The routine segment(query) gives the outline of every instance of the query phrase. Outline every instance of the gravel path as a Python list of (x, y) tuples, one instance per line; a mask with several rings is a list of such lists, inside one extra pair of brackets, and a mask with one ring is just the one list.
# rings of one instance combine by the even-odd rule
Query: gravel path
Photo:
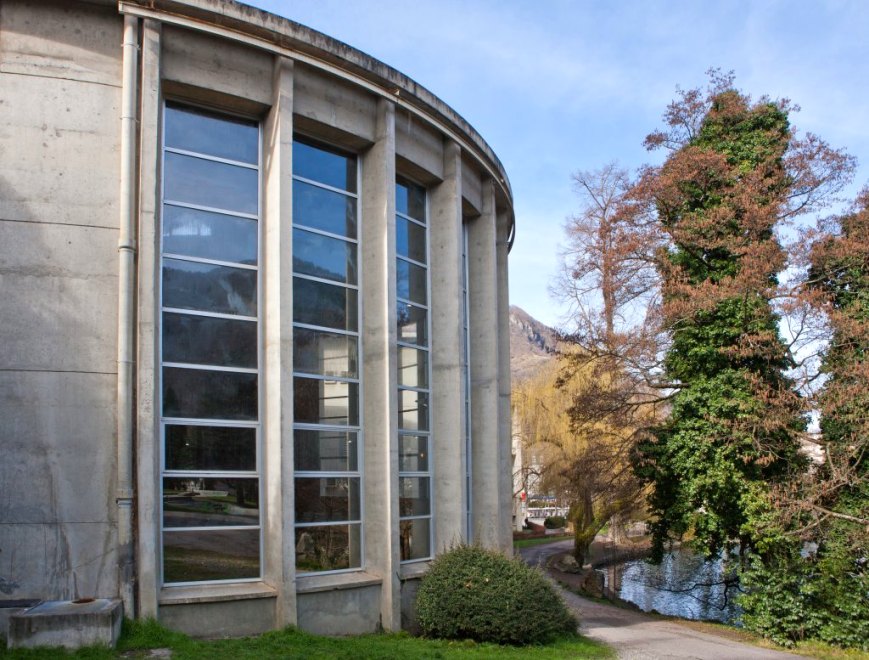
[[(620, 658), (632, 660), (683, 659), (748, 660), (761, 659), (778, 660), (793, 660), (799, 656), (785, 652), (761, 648), (729, 638), (724, 631), (720, 634), (692, 629), (690, 625), (591, 600), (559, 587), (566, 602), (580, 619), (580, 631), (583, 635), (611, 646)], [(549, 558), (570, 549), (572, 540), (521, 549), (520, 554), (528, 564), (544, 566)]]

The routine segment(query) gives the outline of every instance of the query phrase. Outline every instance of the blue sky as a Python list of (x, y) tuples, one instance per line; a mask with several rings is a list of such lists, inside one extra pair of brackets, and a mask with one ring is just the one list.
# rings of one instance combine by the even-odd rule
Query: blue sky
[(851, 196), (869, 177), (869, 2), (823, 0), (636, 0), (630, 1), (464, 0), (247, 0), (252, 4), (329, 34), (393, 66), (432, 91), (459, 112), (481, 133), (503, 162), (513, 187), (518, 232), (510, 261), (511, 301), (550, 326), (560, 324), (565, 308), (547, 292), (559, 265), (557, 254), (566, 218), (578, 209), (570, 174), (616, 160), (628, 168), (661, 160), (661, 154), (643, 150), (643, 137), (661, 124), (661, 115), (677, 89), (704, 85), (709, 66), (735, 71), (737, 86), (754, 96), (788, 97), (803, 109), (791, 119), (800, 130), (815, 132), (835, 147), (844, 147), (860, 161), (855, 184), (847, 191)]

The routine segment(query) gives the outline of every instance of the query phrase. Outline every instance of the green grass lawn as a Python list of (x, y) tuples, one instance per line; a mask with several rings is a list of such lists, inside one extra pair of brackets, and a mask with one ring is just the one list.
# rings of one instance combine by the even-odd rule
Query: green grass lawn
[(218, 659), (237, 660), (242, 658), (333, 659), (359, 660), (364, 658), (393, 659), (423, 659), (476, 658), (521, 659), (613, 658), (613, 653), (608, 647), (581, 637), (561, 640), (547, 646), (512, 647), (466, 642), (454, 642), (416, 638), (406, 634), (380, 634), (341, 638), (315, 636), (290, 628), (256, 637), (209, 641), (195, 640), (185, 635), (166, 630), (153, 621), (140, 622), (125, 622), (124, 632), (116, 650), (98, 647), (81, 649), (73, 653), (64, 653), (62, 649), (6, 650), (4, 644), (0, 650), (0, 658), (14, 658), (46, 660), (61, 657), (97, 659), (148, 657), (149, 650), (159, 648), (171, 649), (172, 659)]
[(573, 538), (572, 534), (565, 534), (563, 535), (552, 535), (543, 537), (523, 539), (517, 539), (513, 541), (513, 548), (522, 548), (561, 541), (567, 540)]

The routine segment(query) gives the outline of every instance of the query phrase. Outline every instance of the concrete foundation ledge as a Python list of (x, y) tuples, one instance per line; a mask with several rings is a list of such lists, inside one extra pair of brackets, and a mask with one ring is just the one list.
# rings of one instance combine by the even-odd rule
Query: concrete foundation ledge
[(352, 573), (321, 575), (310, 575), (297, 578), (296, 583), (296, 590), (298, 594), (305, 594), (329, 591), (354, 589), (382, 584), (382, 577), (366, 572), (361, 571)]
[(9, 617), (7, 644), (8, 648), (31, 648), (43, 646), (60, 646), (71, 649), (98, 644), (114, 647), (120, 635), (123, 615), (123, 605), (119, 599), (84, 599), (80, 601), (47, 601)]

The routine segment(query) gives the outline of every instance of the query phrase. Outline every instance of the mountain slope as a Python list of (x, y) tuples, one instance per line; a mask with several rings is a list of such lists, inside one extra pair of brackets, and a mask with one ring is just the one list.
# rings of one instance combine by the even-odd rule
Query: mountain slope
[(556, 331), (536, 320), (519, 307), (510, 305), (509, 315), (510, 323), (511, 377), (516, 382), (532, 377), (539, 371), (542, 366), (555, 359), (556, 341)]

